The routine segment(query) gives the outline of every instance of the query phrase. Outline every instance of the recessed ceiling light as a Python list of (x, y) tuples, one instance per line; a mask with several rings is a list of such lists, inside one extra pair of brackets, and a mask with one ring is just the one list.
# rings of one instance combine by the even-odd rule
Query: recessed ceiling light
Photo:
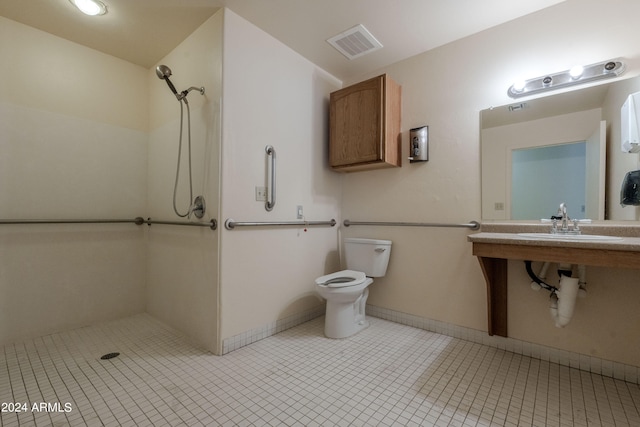
[(83, 13), (90, 16), (103, 15), (107, 13), (107, 6), (102, 2), (98, 0), (69, 0), (71, 4), (72, 4), (76, 7)]

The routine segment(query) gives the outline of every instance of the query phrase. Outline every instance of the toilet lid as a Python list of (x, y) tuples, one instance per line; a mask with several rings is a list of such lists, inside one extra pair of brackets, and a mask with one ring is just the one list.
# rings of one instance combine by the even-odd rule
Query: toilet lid
[(317, 278), (315, 282), (317, 285), (329, 287), (343, 287), (352, 286), (360, 284), (366, 280), (366, 275), (362, 272), (350, 270), (344, 270), (338, 272), (327, 275)]

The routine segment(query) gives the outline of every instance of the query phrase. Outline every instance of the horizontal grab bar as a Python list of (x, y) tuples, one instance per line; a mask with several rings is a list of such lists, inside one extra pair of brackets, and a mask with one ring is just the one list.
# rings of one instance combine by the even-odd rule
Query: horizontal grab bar
[(152, 220), (149, 217), (146, 221), (140, 217), (135, 218), (136, 224), (148, 224), (146, 225), (159, 224), (170, 225), (185, 226), (208, 227), (212, 230), (217, 230), (217, 219), (212, 219), (208, 222), (194, 222), (174, 221)]
[(230, 218), (225, 221), (225, 228), (230, 231), (236, 227), (267, 226), (322, 226), (327, 225), (332, 227), (336, 225), (336, 220), (332, 219), (328, 221), (301, 221), (267, 222), (238, 222), (234, 220)]
[(356, 221), (344, 220), (343, 224), (347, 227), (354, 225), (363, 225), (386, 226), (401, 226), (424, 227), (438, 227), (461, 228), (469, 228), (473, 230), (476, 230), (480, 228), (480, 223), (476, 221), (471, 221), (468, 223), (459, 224), (439, 223), (427, 223), (405, 222), (383, 222), (361, 221)]
[(185, 226), (205, 226), (215, 230), (217, 229), (217, 222), (214, 218), (209, 222), (184, 222), (166, 221), (147, 219), (141, 217), (137, 217), (133, 219), (45, 219), (30, 219), (26, 220), (22, 219), (0, 219), (0, 225), (23, 224), (83, 224), (132, 223), (137, 225), (148, 224), (146, 225), (157, 224), (161, 224)]
[[(4, 225), (19, 224), (87, 224), (110, 223), (137, 223), (137, 218), (135, 219), (0, 219), (0, 224)], [(143, 222), (142, 218), (140, 218)]]

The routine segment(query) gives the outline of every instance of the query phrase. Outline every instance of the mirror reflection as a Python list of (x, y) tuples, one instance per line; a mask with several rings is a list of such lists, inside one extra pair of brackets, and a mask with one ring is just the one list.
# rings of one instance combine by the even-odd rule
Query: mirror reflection
[(623, 208), (620, 204), (620, 188), (626, 172), (640, 168), (639, 155), (621, 152), (620, 143), (620, 108), (630, 93), (640, 91), (640, 76), (549, 96), (522, 101), (481, 111), (482, 220), (537, 220), (555, 215), (560, 203), (566, 203), (570, 218), (640, 220), (637, 207)]
[(558, 200), (563, 200), (567, 206), (569, 216), (578, 218), (578, 211), (583, 218), (586, 213), (586, 145), (586, 141), (580, 142), (531, 148), (516, 149), (512, 151), (511, 202), (511, 218), (516, 220), (534, 217), (541, 218), (549, 217), (553, 206), (559, 206)]

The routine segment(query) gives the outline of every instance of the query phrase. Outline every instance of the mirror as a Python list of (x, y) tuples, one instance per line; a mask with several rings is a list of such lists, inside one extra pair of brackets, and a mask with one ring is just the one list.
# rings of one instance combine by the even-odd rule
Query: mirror
[(639, 208), (631, 207), (622, 208), (620, 204), (620, 187), (625, 174), (631, 170), (640, 169), (639, 155), (624, 153), (620, 147), (620, 109), (629, 94), (640, 91), (640, 76), (563, 93), (525, 100), (481, 111), (482, 220), (537, 220), (555, 215), (561, 202), (566, 202), (570, 218), (637, 220)]

